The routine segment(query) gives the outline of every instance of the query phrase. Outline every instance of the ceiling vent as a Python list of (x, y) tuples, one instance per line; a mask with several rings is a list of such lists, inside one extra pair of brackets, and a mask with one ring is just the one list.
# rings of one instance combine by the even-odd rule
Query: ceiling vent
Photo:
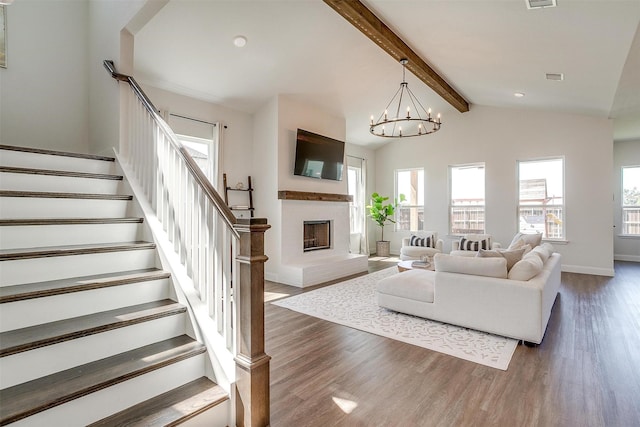
[(564, 76), (563, 73), (546, 73), (546, 79), (549, 80), (560, 81), (564, 80)]
[(536, 9), (552, 7), (556, 7), (558, 5), (557, 4), (556, 0), (525, 0), (528, 9)]

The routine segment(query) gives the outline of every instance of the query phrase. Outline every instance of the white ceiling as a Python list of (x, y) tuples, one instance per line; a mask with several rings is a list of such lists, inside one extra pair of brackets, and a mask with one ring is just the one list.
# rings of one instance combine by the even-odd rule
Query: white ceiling
[[(362, 0), (366, 5), (393, 30), (472, 105), (543, 109), (616, 118), (616, 139), (640, 138), (640, 0), (559, 0), (556, 8), (528, 10), (524, 0)], [(402, 66), (320, 0), (171, 0), (135, 37), (135, 76), (140, 82), (251, 113), (276, 94), (286, 94), (325, 108), (334, 114), (346, 118), (348, 142), (374, 146), (388, 141), (370, 135), (368, 131), (369, 116), (379, 115), (397, 89), (402, 77)], [(415, 77), (408, 73), (409, 86), (425, 105), (442, 114), (445, 127), (447, 115), (460, 114)], [(243, 34), (249, 41), (244, 48), (234, 47), (233, 38)], [(565, 81), (545, 80), (545, 73), (564, 73)], [(524, 92), (525, 98), (514, 98), (513, 92)]]

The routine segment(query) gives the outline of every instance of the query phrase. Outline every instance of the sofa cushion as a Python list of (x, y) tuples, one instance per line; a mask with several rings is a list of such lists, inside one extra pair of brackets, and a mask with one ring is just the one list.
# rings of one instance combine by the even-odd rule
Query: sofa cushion
[(434, 256), (435, 254), (440, 252), (438, 249), (426, 247), (414, 246), (403, 246), (401, 249), (400, 258), (403, 260), (411, 260), (409, 259), (419, 260), (425, 256)]
[(536, 256), (538, 256), (544, 264), (551, 255), (551, 254), (546, 247), (540, 246), (536, 246), (532, 251), (527, 254), (527, 257)]
[(411, 246), (426, 247), (435, 248), (435, 240), (436, 240), (434, 235), (430, 235), (422, 237), (421, 236), (411, 235), (409, 241), (409, 245)]
[(395, 274), (378, 281), (376, 286), (379, 293), (387, 294), (418, 301), (432, 303), (434, 300), (434, 272), (432, 271), (414, 269), (400, 273)]
[(480, 249), (490, 249), (491, 245), (490, 244), (490, 238), (479, 240), (475, 240), (465, 237), (461, 237), (459, 244), (459, 250), (476, 251)]
[[(526, 233), (518, 232), (514, 237), (511, 243), (507, 249), (517, 249), (529, 243), (532, 249), (541, 244), (542, 237), (542, 233)], [(521, 240), (525, 243), (519, 242)]]
[(535, 254), (529, 254), (515, 264), (508, 273), (508, 278), (514, 280), (527, 281), (536, 276), (543, 270), (543, 263), (540, 257)]
[(486, 258), (453, 256), (444, 254), (435, 254), (434, 259), (436, 272), (447, 272), (474, 275), (501, 278), (507, 278), (507, 262), (504, 257), (496, 258)]
[(507, 261), (507, 271), (511, 270), (511, 269), (517, 262), (521, 260), (525, 252), (525, 248), (514, 250), (505, 250), (501, 249), (493, 250), (486, 250), (480, 249), (476, 256), (481, 258), (486, 257), (504, 257)]

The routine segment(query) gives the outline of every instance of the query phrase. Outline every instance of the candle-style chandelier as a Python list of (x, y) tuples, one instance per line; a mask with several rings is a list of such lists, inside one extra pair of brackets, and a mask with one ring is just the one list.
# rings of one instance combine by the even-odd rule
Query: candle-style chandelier
[(426, 135), (439, 131), (441, 126), (441, 116), (439, 112), (435, 118), (431, 116), (431, 108), (425, 109), (408, 87), (405, 77), (406, 67), (409, 59), (401, 59), (400, 62), (403, 67), (403, 80), (399, 88), (377, 121), (374, 122), (374, 115), (370, 119), (370, 131), (373, 135), (390, 138), (398, 138)]

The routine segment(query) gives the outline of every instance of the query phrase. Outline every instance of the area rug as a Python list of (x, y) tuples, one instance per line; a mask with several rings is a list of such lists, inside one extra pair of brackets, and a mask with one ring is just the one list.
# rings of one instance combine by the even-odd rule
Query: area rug
[(376, 282), (397, 272), (396, 266), (387, 269), (294, 296), (272, 302), (272, 304), (305, 314), (353, 328), (400, 341), (501, 370), (506, 370), (517, 345), (516, 340), (387, 310), (377, 305), (374, 293)]

